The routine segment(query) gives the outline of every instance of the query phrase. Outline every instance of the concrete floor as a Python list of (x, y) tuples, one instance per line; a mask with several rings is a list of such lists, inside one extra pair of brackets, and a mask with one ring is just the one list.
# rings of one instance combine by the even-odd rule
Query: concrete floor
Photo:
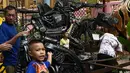
[[(127, 58), (127, 56), (125, 57), (120, 60), (118, 60), (119, 65), (120, 64), (125, 63), (130, 61), (129, 59), (130, 59), (129, 55)], [(122, 68), (130, 69), (130, 65), (126, 66)], [(130, 73), (130, 71), (126, 71), (124, 72), (120, 71), (119, 73)]]

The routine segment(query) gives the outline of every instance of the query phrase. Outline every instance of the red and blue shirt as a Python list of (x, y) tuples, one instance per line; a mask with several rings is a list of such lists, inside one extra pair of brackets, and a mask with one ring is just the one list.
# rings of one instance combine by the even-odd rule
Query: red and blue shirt
[(35, 61), (31, 61), (28, 66), (27, 69), (26, 73), (49, 73), (48, 68), (49, 66), (50, 68), (50, 62), (49, 61), (41, 62), (40, 63)]

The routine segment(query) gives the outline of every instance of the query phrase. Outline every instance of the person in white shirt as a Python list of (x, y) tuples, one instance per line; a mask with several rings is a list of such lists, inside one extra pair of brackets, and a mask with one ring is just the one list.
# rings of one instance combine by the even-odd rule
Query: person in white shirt
[[(119, 54), (124, 54), (124, 52), (122, 48), (122, 45), (118, 40), (116, 36), (110, 33), (103, 33), (105, 34), (101, 36), (100, 39), (101, 43), (100, 44), (99, 54), (98, 52), (97, 59), (99, 60), (108, 59), (112, 58), (110, 59), (112, 60), (109, 60), (98, 62), (97, 63), (108, 65), (112, 65), (110, 66), (114, 65), (112, 66), (117, 65), (118, 65), (118, 63), (116, 59), (112, 59), (113, 58), (117, 57), (116, 56), (116, 54), (121, 53)], [(104, 66), (96, 66), (95, 69), (97, 69), (106, 68)], [(110, 72), (106, 72), (109, 73), (113, 73), (111, 70)]]
[(63, 37), (60, 41), (60, 45), (61, 45), (69, 49), (69, 44), (70, 40), (68, 38), (68, 33), (65, 33), (64, 32)]
[(100, 39), (101, 41), (99, 53), (108, 55), (112, 57), (116, 57), (116, 52), (123, 52), (122, 48), (122, 44), (118, 41), (117, 37), (110, 33), (106, 33), (102, 36), (101, 37)]

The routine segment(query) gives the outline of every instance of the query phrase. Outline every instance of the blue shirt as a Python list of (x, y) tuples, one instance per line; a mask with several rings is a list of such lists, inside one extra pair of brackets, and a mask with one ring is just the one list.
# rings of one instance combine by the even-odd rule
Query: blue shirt
[(47, 68), (50, 66), (50, 62), (48, 61), (43, 62), (39, 63), (35, 61), (31, 61), (28, 66), (26, 73), (37, 73), (36, 70), (36, 69), (35, 65), (39, 64), (40, 66), (40, 64), (45, 65), (46, 69)]
[[(12, 44), (12, 49), (9, 51), (4, 51), (2, 52), (4, 56), (4, 59), (3, 63), (5, 66), (12, 65), (16, 65), (17, 63), (18, 54), (18, 50), (20, 46), (20, 39), (17, 39), (17, 40), (13, 46)], [(1, 44), (13, 38), (17, 33), (17, 31), (14, 25), (8, 24), (5, 22), (4, 21), (0, 27), (0, 44)]]

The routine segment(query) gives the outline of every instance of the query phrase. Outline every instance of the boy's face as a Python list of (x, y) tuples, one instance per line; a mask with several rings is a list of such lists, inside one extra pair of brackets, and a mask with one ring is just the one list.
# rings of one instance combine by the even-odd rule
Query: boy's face
[(41, 62), (45, 59), (45, 52), (46, 54), (44, 46), (42, 43), (35, 43), (30, 46), (30, 48), (31, 48), (29, 52), (30, 56), (35, 60)]

